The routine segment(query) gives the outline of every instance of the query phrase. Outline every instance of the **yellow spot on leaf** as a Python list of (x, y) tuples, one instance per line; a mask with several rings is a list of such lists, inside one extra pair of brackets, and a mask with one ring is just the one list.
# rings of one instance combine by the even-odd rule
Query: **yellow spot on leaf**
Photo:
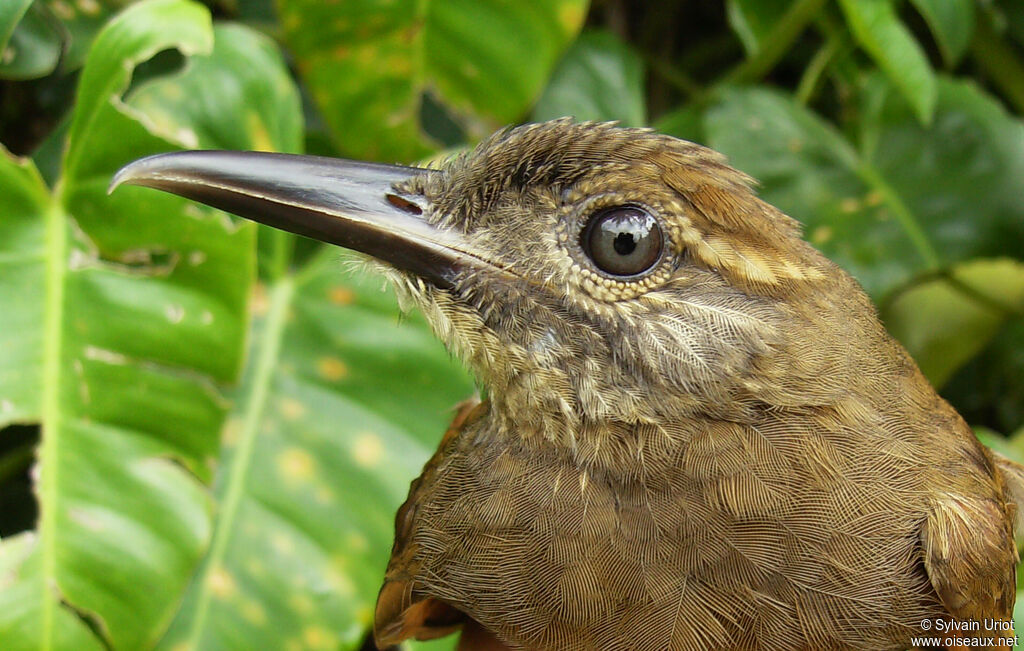
[(180, 100), (184, 98), (184, 92), (181, 86), (165, 86), (161, 88), (161, 94), (165, 100)]
[(368, 468), (376, 466), (380, 461), (383, 456), (384, 450), (379, 436), (371, 432), (367, 432), (358, 436), (354, 442), (352, 448), (353, 458), (358, 465)]
[(321, 485), (316, 489), (315, 498), (319, 503), (326, 505), (333, 504), (335, 497), (333, 490), (328, 485)]
[(338, 642), (336, 636), (330, 631), (322, 627), (314, 626), (306, 628), (303, 632), (302, 637), (308, 648), (315, 649), (325, 649), (337, 647)]
[(840, 203), (840, 210), (845, 213), (851, 213), (855, 212), (860, 209), (860, 202), (855, 198), (849, 197), (843, 199)]
[(390, 56), (386, 61), (385, 68), (388, 72), (397, 77), (404, 77), (413, 74), (412, 65), (412, 59), (403, 53)]
[[(348, 569), (349, 565), (349, 558), (336, 555), (331, 558), (327, 574), (333, 586), (334, 592), (343, 597), (350, 597), (355, 596), (357, 589), (355, 584)], [(351, 553), (355, 550), (347, 550)]]
[(302, 449), (292, 447), (279, 454), (277, 461), (279, 472), (288, 483), (297, 483), (310, 480), (314, 476), (316, 469), (316, 463), (312, 455)]
[(264, 316), (267, 312), (269, 308), (269, 304), (266, 287), (263, 283), (257, 283), (254, 287), (250, 304), (252, 313), (256, 316)]
[(237, 586), (232, 576), (223, 567), (217, 567), (207, 576), (207, 582), (211, 592), (213, 595), (222, 599), (226, 599), (234, 595), (237, 591)]
[(279, 402), (279, 410), (285, 419), (294, 421), (302, 417), (305, 413), (305, 408), (303, 404), (293, 398), (282, 398)]
[(810, 235), (811, 241), (815, 244), (820, 245), (826, 243), (831, 240), (833, 233), (832, 228), (826, 225), (823, 225), (813, 229)]
[(271, 546), (278, 554), (285, 555), (291, 555), (294, 551), (294, 542), (287, 536), (280, 533), (271, 534), (270, 541)]
[(308, 615), (313, 611), (314, 605), (312, 601), (307, 595), (300, 593), (293, 593), (288, 599), (288, 604), (296, 614), (303, 615)]
[(172, 323), (176, 324), (181, 322), (184, 318), (185, 314), (185, 310), (183, 306), (174, 304), (167, 304), (164, 308), (166, 318)]
[(232, 447), (236, 445), (240, 437), (243, 426), (243, 422), (241, 418), (233, 417), (227, 420), (224, 425), (222, 436), (223, 443), (227, 446)]
[(334, 580), (335, 590), (338, 595), (344, 598), (353, 597), (356, 593), (356, 587), (353, 581), (347, 573), (343, 574), (334, 574)]
[(70, 519), (93, 532), (103, 532), (106, 528), (101, 520), (87, 510), (79, 508), (74, 508), (69, 511)]
[(873, 207), (879, 205), (883, 202), (884, 198), (882, 194), (878, 191), (870, 191), (864, 198), (864, 203), (869, 206)]
[(251, 145), (254, 150), (263, 151), (274, 151), (275, 148), (268, 131), (259, 113), (250, 110), (246, 115), (247, 131), (251, 139)]
[(80, 11), (84, 14), (91, 16), (98, 14), (101, 8), (99, 4), (96, 0), (78, 0), (77, 5)]
[(351, 289), (343, 286), (337, 286), (331, 288), (328, 295), (331, 302), (337, 305), (349, 305), (354, 301), (355, 295)]
[(65, 2), (58, 0), (59, 1), (52, 2), (48, 5), (51, 11), (59, 18), (66, 21), (73, 19), (75, 16), (74, 8)]
[(371, 624), (373, 619), (373, 612), (371, 608), (365, 605), (363, 605), (356, 609), (355, 613), (354, 613), (357, 620), (367, 626)]
[(356, 55), (358, 63), (361, 65), (374, 65), (372, 64), (379, 59), (379, 50), (375, 47), (363, 47), (358, 50)]
[(266, 574), (266, 567), (262, 560), (257, 557), (252, 557), (246, 564), (245, 568), (248, 573), (257, 578), (263, 578)]
[(266, 612), (262, 605), (255, 601), (247, 601), (241, 608), (242, 615), (247, 621), (255, 625), (260, 626), (266, 624), (267, 618)]
[(348, 369), (344, 362), (337, 358), (324, 356), (320, 358), (317, 363), (318, 372), (320, 376), (329, 381), (338, 381), (348, 375)]
[(346, 547), (353, 552), (361, 552), (367, 550), (369, 546), (366, 537), (359, 533), (350, 533), (346, 538)]

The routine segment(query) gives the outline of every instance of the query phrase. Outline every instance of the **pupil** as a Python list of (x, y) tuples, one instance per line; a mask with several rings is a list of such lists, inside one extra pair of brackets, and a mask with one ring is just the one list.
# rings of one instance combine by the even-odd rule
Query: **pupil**
[(625, 232), (619, 232), (616, 236), (613, 242), (613, 246), (616, 252), (621, 255), (628, 255), (636, 249), (636, 243), (631, 233)]

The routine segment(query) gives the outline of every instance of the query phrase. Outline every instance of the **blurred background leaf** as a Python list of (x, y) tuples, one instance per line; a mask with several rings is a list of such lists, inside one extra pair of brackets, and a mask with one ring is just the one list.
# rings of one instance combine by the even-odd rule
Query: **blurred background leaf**
[(236, 398), (237, 406), (229, 425), (216, 492), (221, 508), (211, 549), (163, 646), (170, 648), (358, 648), (371, 622), (373, 606), (390, 547), (395, 510), (450, 419), (453, 405), (472, 393), (472, 384), (454, 365), (417, 316), (412, 323), (399, 324), (394, 295), (383, 291), (380, 279), (338, 271), (343, 262), (337, 249), (324, 247), (303, 265), (286, 267), (293, 243), (290, 235), (279, 234), (275, 246), (281, 263), (257, 298), (258, 320), (250, 352), (251, 363)]
[(926, 20), (945, 62), (949, 66), (955, 66), (964, 55), (970, 43), (974, 28), (974, 3), (970, 0), (911, 0), (914, 6)]
[[(325, 118), (338, 151), (347, 156), (410, 162), (467, 135), (477, 138), (522, 115), (539, 94), (555, 61), (579, 30), (585, 15), (585, 0), (522, 0), (518, 2), (479, 2), (472, 0), (441, 2), (400, 1), (386, 6), (366, 0), (354, 0), (341, 4), (327, 4), (311, 0), (279, 0), (284, 39), (293, 52), (313, 98)], [(442, 122), (443, 129), (430, 129), (433, 122)]]
[[(318, 3), (307, 0), (82, 0), (8, 0), (0, 6), (0, 141), (12, 153), (0, 156), (0, 479), (0, 649), (354, 649), (365, 648), (373, 604), (390, 547), (394, 511), (472, 384), (415, 315), (400, 319), (393, 296), (337, 249), (235, 220), (168, 196), (128, 187), (106, 197), (108, 179), (123, 162), (148, 153), (186, 147), (299, 151), (405, 163), (468, 147), (500, 125), (570, 115), (656, 128), (713, 146), (758, 180), (761, 195), (804, 223), (807, 238), (862, 282), (888, 326), (988, 445), (1024, 461), (1024, 148), (1024, 4), (1014, 0), (731, 0), (716, 2), (573, 0)], [(451, 650), (452, 639), (415, 647)]]
[(643, 65), (639, 56), (625, 43), (610, 32), (596, 31), (584, 34), (575, 42), (554, 71), (542, 95), (535, 104), (531, 118), (537, 122), (571, 115), (578, 120), (617, 121), (624, 126), (643, 126), (647, 125), (644, 92)]
[(874, 60), (903, 95), (905, 100), (912, 106), (919, 120), (926, 125), (931, 121), (936, 99), (936, 84), (934, 74), (924, 51), (898, 16), (895, 0), (840, 0), (847, 22), (855, 39)]

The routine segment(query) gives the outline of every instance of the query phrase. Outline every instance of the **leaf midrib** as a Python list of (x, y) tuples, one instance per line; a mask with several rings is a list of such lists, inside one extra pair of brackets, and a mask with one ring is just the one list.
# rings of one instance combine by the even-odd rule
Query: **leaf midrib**
[(58, 460), (60, 421), (60, 402), (63, 310), (67, 269), (68, 248), (66, 219), (60, 199), (62, 193), (59, 189), (50, 200), (44, 215), (45, 243), (45, 298), (43, 336), (43, 367), (41, 393), (41, 415), (42, 429), (38, 464), (40, 469), (39, 482), (41, 561), (42, 568), (41, 579), (44, 583), (40, 591), (42, 636), (41, 648), (45, 650), (53, 648), (53, 635), (58, 601), (50, 590), (57, 587), (57, 556)]
[(186, 648), (200, 648), (199, 642), (205, 627), (212, 595), (209, 573), (222, 567), (228, 544), (242, 502), (255, 448), (255, 442), (280, 352), (285, 329), (286, 317), (294, 295), (296, 283), (292, 275), (284, 274), (275, 281), (271, 289), (266, 323), (257, 345), (258, 355), (252, 387), (246, 398), (238, 446), (226, 471), (228, 483), (207, 560), (198, 578), (196, 614), (189, 631)]

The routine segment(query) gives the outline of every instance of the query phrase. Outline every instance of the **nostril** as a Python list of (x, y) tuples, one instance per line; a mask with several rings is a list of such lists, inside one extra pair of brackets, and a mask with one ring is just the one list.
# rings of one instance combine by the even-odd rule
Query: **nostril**
[(386, 194), (386, 199), (390, 204), (403, 211), (415, 215), (421, 215), (423, 211), (418, 205), (404, 198), (394, 194)]

